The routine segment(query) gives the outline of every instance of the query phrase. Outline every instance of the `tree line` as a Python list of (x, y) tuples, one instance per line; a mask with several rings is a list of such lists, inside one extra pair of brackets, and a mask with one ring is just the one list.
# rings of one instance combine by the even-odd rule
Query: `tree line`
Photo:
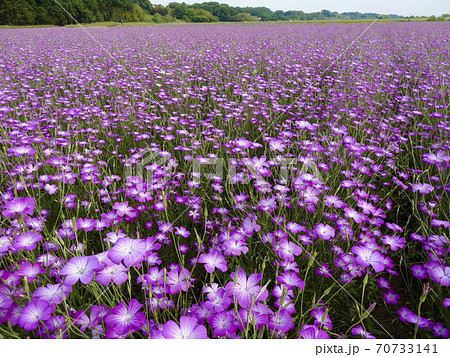
[[(342, 13), (334, 12), (327, 10), (311, 13), (296, 10), (286, 11), (273, 11), (266, 7), (235, 7), (215, 2), (206, 2), (189, 5), (185, 3), (172, 2), (167, 6), (153, 4), (147, 0), (57, 0), (79, 23), (86, 23), (112, 21), (117, 22), (121, 21), (128, 22), (153, 22), (157, 23), (182, 21), (187, 22), (219, 22), (284, 21), (333, 20), (360, 20), (377, 18), (379, 14), (371, 13), (348, 12)], [(54, 0), (0, 0), (0, 25), (56, 25), (61, 26), (76, 23)], [(383, 15), (382, 18), (404, 18), (397, 15)]]

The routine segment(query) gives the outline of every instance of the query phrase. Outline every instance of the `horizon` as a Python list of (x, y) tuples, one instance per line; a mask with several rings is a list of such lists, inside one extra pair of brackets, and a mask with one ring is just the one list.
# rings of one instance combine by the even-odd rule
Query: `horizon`
[[(382, 14), (391, 14), (403, 16), (440, 16), (450, 12), (450, 2), (447, 0), (429, 0), (426, 4), (420, 0), (367, 0), (363, 2), (359, 0), (336, 1), (332, 0), (303, 0), (299, 1), (293, 0), (281, 0), (277, 1), (275, 6), (273, 0), (226, 0), (222, 1), (214, 1), (234, 7), (266, 7), (274, 11), (278, 10), (287, 11), (291, 10), (302, 11), (306, 13), (319, 12), (323, 10), (335, 11), (339, 13), (348, 12), (373, 13)], [(175, 1), (180, 3), (184, 2), (189, 5), (196, 3), (209, 2), (205, 0), (186, 0), (182, 1)], [(151, 3), (155, 5), (160, 4), (166, 6), (174, 0), (159, 0)]]

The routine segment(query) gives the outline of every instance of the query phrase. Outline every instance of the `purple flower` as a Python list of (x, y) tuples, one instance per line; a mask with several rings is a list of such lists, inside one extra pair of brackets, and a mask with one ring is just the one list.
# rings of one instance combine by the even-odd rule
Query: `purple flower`
[(218, 291), (221, 289), (217, 283), (212, 283), (211, 286), (208, 286), (208, 285), (203, 288), (202, 293), (207, 294), (208, 299), (213, 300)]
[(208, 339), (207, 332), (205, 326), (199, 325), (197, 319), (194, 317), (190, 317), (182, 316), (180, 319), (180, 325), (171, 320), (167, 321), (163, 326), (162, 335), (165, 339)]
[(275, 331), (280, 335), (284, 335), (287, 332), (295, 327), (292, 316), (290, 315), (288, 311), (284, 309), (270, 316), (269, 321), (269, 326), (270, 330)]
[(227, 264), (225, 259), (223, 255), (216, 248), (209, 253), (207, 254), (201, 254), (198, 260), (198, 263), (206, 264), (205, 265), (206, 272), (213, 273), (216, 268), (224, 272), (227, 270)]
[(110, 232), (106, 234), (106, 238), (103, 239), (103, 241), (114, 244), (121, 238), (129, 238), (120, 230), (117, 232)]
[(247, 216), (244, 220), (242, 224), (242, 226), (244, 230), (246, 235), (251, 236), (254, 232), (258, 232), (260, 230), (261, 226), (256, 223), (257, 218), (256, 217)]
[(382, 272), (385, 268), (384, 259), (383, 255), (378, 252), (366, 247), (354, 246), (351, 250), (352, 253), (356, 255), (356, 262), (363, 267), (367, 267), (372, 266), (376, 273)]
[(155, 297), (151, 298), (152, 299), (146, 301), (146, 306), (148, 306), (151, 313), (152, 312), (153, 313), (158, 312), (159, 309), (164, 310), (168, 308), (174, 308), (174, 305), (173, 301), (164, 296), (159, 298)]
[(79, 116), (81, 114), (79, 110), (75, 108), (71, 108), (66, 111), (66, 115), (73, 117)]
[(346, 208), (346, 204), (337, 196), (334, 196), (328, 195), (324, 197), (324, 204), (329, 207), (333, 207), (338, 209), (345, 208)]
[(363, 211), (364, 214), (373, 214), (373, 212), (375, 212), (377, 208), (369, 202), (363, 200), (359, 200), (357, 204), (359, 208)]
[(440, 220), (436, 219), (432, 219), (430, 223), (431, 226), (438, 227), (443, 226), (445, 228), (450, 228), (450, 222), (448, 221)]
[(179, 250), (182, 254), (186, 254), (189, 251), (189, 247), (188, 246), (184, 244), (180, 244), (178, 248), (178, 252)]
[(328, 333), (323, 330), (318, 328), (317, 326), (311, 325), (305, 325), (301, 331), (299, 333), (302, 339), (331, 339), (331, 338), (328, 334)]
[(79, 257), (75, 257), (70, 259), (64, 267), (60, 270), (60, 275), (66, 275), (64, 282), (65, 286), (66, 285), (72, 286), (79, 280), (84, 284), (91, 282), (94, 276), (94, 271), (101, 268), (97, 258), (93, 256), (83, 256)]
[(185, 238), (188, 238), (190, 236), (190, 232), (185, 228), (182, 226), (178, 227), (175, 227), (175, 235), (179, 235)]
[(360, 325), (359, 325), (355, 327), (351, 330), (352, 335), (359, 335), (367, 339), (375, 339), (375, 338), (372, 334), (368, 332)]
[(25, 146), (20, 146), (8, 149), (8, 153), (14, 156), (22, 156), (27, 155), (31, 156), (35, 155), (36, 151), (35, 149), (28, 145), (23, 145)]
[(276, 151), (283, 152), (285, 148), (285, 144), (280, 140), (271, 140), (269, 143), (271, 152), (272, 151)]
[[(217, 291), (213, 293), (209, 293), (208, 296), (209, 301), (205, 301), (205, 306), (209, 309), (215, 312), (221, 312), (225, 310), (231, 305), (232, 301), (232, 300), (227, 294), (224, 288), (222, 287), (217, 290)], [(205, 288), (203, 291), (205, 292)]]
[(159, 225), (159, 231), (163, 233), (165, 233), (172, 232), (174, 228), (171, 222), (165, 222)]
[(211, 326), (214, 330), (214, 337), (218, 337), (231, 336), (237, 330), (237, 326), (235, 322), (234, 311), (224, 311), (213, 315), (210, 319), (209, 322)]
[(51, 195), (55, 194), (59, 189), (59, 187), (53, 184), (45, 184), (44, 186), (44, 190), (50, 194)]
[(394, 305), (398, 303), (399, 295), (394, 293), (394, 291), (390, 290), (386, 293), (383, 293), (383, 297), (387, 304), (394, 304)]
[(230, 240), (225, 241), (223, 245), (225, 249), (225, 255), (230, 256), (228, 255), (239, 256), (242, 254), (246, 254), (248, 252), (248, 248), (245, 241), (238, 239), (228, 239)]
[(5, 311), (9, 309), (13, 304), (13, 300), (8, 296), (7, 296), (4, 294), (0, 294), (0, 311), (5, 310)]
[[(262, 329), (265, 326), (269, 326), (269, 320), (268, 316), (273, 314), (271, 310), (265, 305), (260, 303), (256, 303), (250, 313), (248, 309), (240, 309), (239, 311), (240, 319), (237, 323), (240, 330), (247, 328), (247, 325), (250, 324), (254, 326), (258, 329)], [(265, 308), (260, 308), (261, 304)]]
[(347, 208), (344, 209), (345, 212), (345, 216), (352, 219), (357, 223), (361, 223), (366, 222), (369, 220), (367, 216), (356, 211), (355, 209), (347, 207)]
[[(48, 330), (53, 332), (56, 331), (60, 331), (64, 332), (66, 329), (66, 324), (65, 317), (63, 316), (60, 315), (56, 316), (51, 316), (50, 319), (46, 320), (45, 324)], [(56, 336), (60, 335), (61, 333), (57, 334), (56, 335)], [(62, 336), (67, 336), (67, 334), (66, 334)]]
[(37, 245), (36, 244), (37, 242), (42, 241), (42, 237), (39, 233), (33, 232), (27, 232), (23, 234), (19, 234), (16, 238), (14, 246), (14, 248), (18, 250), (21, 249), (31, 251), (35, 249)]
[(5, 236), (0, 236), (0, 254), (2, 254), (7, 252), (11, 249), (13, 249), (13, 240), (11, 237)]
[(113, 247), (109, 250), (108, 254), (108, 258), (114, 263), (119, 264), (123, 261), (124, 265), (128, 267), (133, 266), (139, 265), (145, 258), (145, 254), (147, 245), (145, 240), (141, 239), (133, 239), (126, 237), (124, 238), (119, 238)]
[(144, 274), (144, 275), (137, 278), (138, 279), (138, 283), (142, 283), (144, 279), (146, 284), (151, 286), (152, 285), (162, 284), (164, 279), (164, 272), (163, 270), (159, 270), (158, 267), (152, 267), (154, 268), (150, 268), (148, 274)]
[(292, 288), (297, 287), (303, 290), (305, 282), (299, 278), (297, 274), (293, 272), (288, 273), (287, 271), (286, 273), (282, 273), (281, 276), (278, 276), (277, 279), (278, 282), (283, 284), (289, 288), (290, 289), (294, 289)]
[(344, 188), (350, 188), (356, 186), (355, 182), (350, 180), (343, 180), (341, 183), (341, 187)]
[(73, 324), (81, 325), (80, 330), (84, 333), (86, 328), (94, 329), (101, 319), (107, 314), (108, 310), (102, 306), (94, 305), (91, 308), (89, 318), (83, 310), (78, 311), (73, 318)]
[(51, 305), (57, 305), (63, 302), (64, 297), (67, 298), (72, 290), (73, 289), (69, 286), (57, 284), (55, 285), (49, 284), (45, 287), (41, 287), (37, 288), (33, 294), (33, 298), (36, 298), (47, 301)]
[(146, 321), (146, 317), (144, 313), (138, 311), (144, 306), (135, 299), (132, 299), (129, 303), (128, 308), (124, 302), (120, 302), (117, 306), (110, 310), (109, 314), (105, 317), (105, 322), (107, 326), (113, 328), (117, 334), (121, 335), (137, 331), (140, 327), (144, 325)]
[(449, 330), (443, 326), (444, 325), (440, 322), (438, 322), (434, 324), (432, 328), (433, 332), (433, 334), (437, 337), (442, 337), (446, 339), (449, 337)]
[(292, 233), (294, 234), (298, 233), (303, 232), (305, 231), (305, 227), (298, 224), (299, 223), (292, 222), (288, 222), (286, 226), (286, 229)]
[(438, 284), (440, 284), (444, 286), (450, 286), (450, 267), (441, 265), (436, 265), (427, 271), (431, 279)]
[(96, 224), (96, 222), (92, 219), (87, 218), (85, 219), (79, 218), (76, 222), (76, 226), (78, 230), (83, 230), (87, 232), (91, 231), (95, 228)]
[(128, 278), (128, 269), (121, 264), (116, 264), (112, 263), (107, 263), (105, 267), (97, 273), (96, 280), (99, 283), (107, 287), (111, 282), (118, 286), (125, 282)]
[(119, 217), (127, 216), (132, 217), (134, 217), (135, 211), (132, 207), (128, 206), (128, 201), (124, 201), (126, 202), (116, 202), (113, 207)]
[(186, 268), (182, 268), (181, 271), (173, 270), (167, 273), (167, 277), (166, 282), (169, 288), (170, 294), (176, 294), (182, 291), (187, 291), (194, 279), (190, 278), (190, 272)]
[(193, 316), (194, 316), (197, 318), (198, 322), (202, 322), (206, 319), (208, 319), (212, 317), (214, 313), (215, 312), (207, 308), (205, 304), (202, 302), (201, 301), (199, 306), (195, 306), (195, 304), (192, 309)]
[(443, 306), (447, 308), (448, 307), (450, 307), (450, 298), (444, 298), (443, 302)]
[(38, 300), (33, 302), (28, 303), (22, 310), (18, 321), (18, 325), (26, 331), (30, 331), (36, 329), (40, 321), (45, 321), (49, 319), (54, 310), (54, 306), (50, 305), (47, 301), (42, 300)]
[(258, 208), (259, 210), (264, 212), (268, 212), (272, 213), (273, 211), (277, 209), (276, 197), (274, 196), (267, 199), (265, 199), (261, 198)]
[(426, 279), (428, 276), (427, 269), (421, 265), (413, 265), (411, 268), (412, 271), (414, 276), (419, 279)]
[(425, 163), (439, 165), (444, 162), (446, 162), (450, 161), (450, 156), (446, 155), (445, 151), (441, 150), (439, 150), (436, 154), (432, 153), (427, 153), (422, 155), (422, 159)]
[(402, 309), (397, 310), (397, 314), (399, 315), (399, 319), (404, 322), (407, 321), (411, 320), (413, 316), (415, 316), (413, 312), (407, 308), (405, 307), (400, 308)]
[(59, 259), (52, 255), (48, 253), (44, 253), (46, 254), (41, 255), (36, 258), (36, 261), (37, 263), (41, 263), (42, 266), (48, 267), (53, 265), (59, 262)]
[(335, 229), (330, 226), (327, 224), (320, 223), (314, 229), (318, 237), (323, 239), (326, 240), (330, 240), (330, 239), (335, 237)]
[(187, 186), (190, 188), (196, 188), (200, 187), (200, 182), (196, 180), (189, 180), (191, 181), (187, 181)]
[(19, 270), (17, 273), (18, 275), (23, 277), (27, 277), (28, 282), (32, 282), (38, 275), (45, 273), (45, 269), (38, 263), (32, 264), (30, 262), (26, 261), (20, 265)]
[(433, 323), (429, 320), (423, 317), (420, 317), (411, 311), (407, 311), (404, 317), (406, 321), (410, 323), (418, 326), (418, 328), (423, 329), (428, 329), (432, 327)]
[(333, 272), (330, 268), (328, 264), (324, 263), (322, 263), (316, 271), (317, 274), (321, 276), (323, 276), (327, 278), (332, 277)]
[(434, 187), (433, 186), (426, 183), (418, 183), (416, 184), (411, 184), (411, 188), (412, 192), (416, 192), (417, 191), (421, 194), (427, 194), (433, 191), (434, 189)]
[(2, 213), (4, 217), (12, 217), (17, 214), (26, 215), (33, 215), (36, 204), (35, 199), (31, 197), (22, 197), (13, 199), (5, 204)]
[(261, 286), (257, 285), (262, 278), (262, 274), (251, 274), (248, 278), (244, 270), (238, 267), (238, 272), (233, 272), (230, 276), (236, 282), (229, 282), (225, 287), (227, 294), (230, 296), (236, 297), (239, 304), (244, 308), (250, 308), (252, 304), (258, 301), (264, 301), (268, 298), (268, 293), (267, 289), (262, 290)]
[(406, 239), (397, 235), (392, 236), (388, 235), (384, 235), (382, 241), (383, 243), (390, 246), (390, 248), (392, 251), (396, 251), (404, 247), (406, 243)]
[(394, 231), (395, 232), (400, 231), (398, 232), (403, 232), (403, 229), (398, 225), (394, 223), (392, 223), (386, 222), (386, 227)]
[(234, 140), (234, 145), (239, 148), (242, 149), (247, 149), (251, 147), (252, 143), (252, 142), (247, 140), (246, 138), (242, 137)]
[(315, 318), (314, 325), (321, 327), (323, 326), (329, 328), (327, 329), (332, 329), (333, 327), (332, 322), (329, 316), (328, 311), (328, 309), (325, 305), (321, 308), (315, 309), (311, 312), (311, 316)]
[(302, 248), (292, 242), (288, 241), (284, 239), (279, 243), (277, 252), (280, 257), (286, 261), (290, 262), (294, 262), (295, 256), (299, 256), (302, 252)]

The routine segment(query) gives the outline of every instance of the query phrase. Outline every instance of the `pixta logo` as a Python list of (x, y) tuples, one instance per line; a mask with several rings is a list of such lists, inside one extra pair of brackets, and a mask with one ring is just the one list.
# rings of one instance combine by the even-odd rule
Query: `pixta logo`
[[(225, 159), (221, 158), (192, 158), (187, 166), (183, 163), (181, 172), (185, 175), (189, 175), (190, 179), (197, 182), (214, 180), (226, 183), (230, 185), (242, 185), (251, 184), (252, 180), (258, 179), (269, 176), (276, 179), (279, 184), (288, 185), (289, 180), (295, 175), (305, 174), (309, 174), (319, 181), (324, 183), (323, 178), (316, 164), (314, 158), (300, 158), (294, 157), (288, 158), (280, 156), (269, 158), (264, 156), (259, 158), (246, 158), (239, 160), (232, 158)], [(171, 156), (169, 152), (160, 151), (154, 148), (147, 148), (136, 153), (132, 154), (125, 164), (126, 172), (126, 177), (140, 177), (143, 181), (153, 185), (158, 185), (165, 184), (170, 180), (174, 173), (174, 169), (178, 166), (177, 160)]]
[(176, 164), (176, 160), (172, 158), (170, 152), (158, 151), (150, 148), (146, 148), (134, 154), (125, 162), (125, 177), (140, 177), (145, 182), (155, 185), (162, 185), (168, 182), (171, 178), (172, 173), (177, 165)]

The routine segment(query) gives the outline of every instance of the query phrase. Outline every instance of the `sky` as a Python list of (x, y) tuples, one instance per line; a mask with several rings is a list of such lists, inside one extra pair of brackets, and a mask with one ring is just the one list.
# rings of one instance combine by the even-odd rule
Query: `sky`
[(439, 16), (445, 13), (450, 13), (450, 0), (153, 0), (152, 3), (166, 5), (170, 2), (186, 2), (187, 4), (200, 3), (208, 1), (214, 1), (227, 4), (231, 6), (239, 6), (243, 7), (248, 6), (253, 7), (264, 6), (269, 8), (274, 11), (277, 10), (301, 10), (305, 12), (316, 12), (325, 9), (332, 11), (343, 12), (348, 12), (357, 11), (362, 13), (366, 12), (370, 12), (382, 14), (394, 14), (406, 16), (415, 15), (427, 15), (425, 16), (435, 15)]

